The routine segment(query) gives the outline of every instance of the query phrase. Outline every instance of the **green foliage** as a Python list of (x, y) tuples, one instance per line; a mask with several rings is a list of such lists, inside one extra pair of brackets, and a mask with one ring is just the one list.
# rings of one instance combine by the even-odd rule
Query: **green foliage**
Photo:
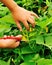
[(2, 17), (6, 15), (10, 12), (7, 7), (3, 7), (2, 8), (3, 4), (0, 4), (0, 17)]
[(0, 60), (0, 65), (8, 65), (7, 62)]
[(22, 24), (23, 30), (22, 32), (19, 31), (14, 20), (13, 19), (10, 12), (4, 5), (0, 3), (0, 37), (3, 37), (5, 35), (12, 35), (17, 36), (15, 35), (21, 34), (25, 37), (26, 41), (21, 40), (21, 43), (19, 47), (14, 49), (0, 49), (0, 65), (4, 65), (2, 64), (7, 65), (52, 65), (52, 13), (49, 12), (52, 12), (52, 7), (51, 2), (52, 4), (51, 0), (50, 1), (46, 0), (47, 1), (41, 0), (31, 0), (33, 1), (29, 0), (17, 0), (19, 1), (15, 0), (16, 2), (17, 3), (21, 6), (27, 9), (35, 12), (40, 16), (39, 19), (36, 19), (35, 17), (36, 23), (36, 25), (33, 29), (30, 23), (29, 26), (30, 24), (30, 31), (27, 31), (23, 25)]

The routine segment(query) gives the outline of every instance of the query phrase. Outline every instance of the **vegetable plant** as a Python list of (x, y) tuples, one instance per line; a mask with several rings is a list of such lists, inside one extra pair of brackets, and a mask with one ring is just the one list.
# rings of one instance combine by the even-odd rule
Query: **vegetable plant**
[[(21, 30), (20, 32), (17, 27), (15, 22), (14, 21), (10, 12), (4, 5), (0, 3), (0, 13), (1, 11), (0, 15), (1, 13), (0, 18), (0, 38), (1, 38), (5, 35), (9, 36), (7, 35), (13, 35), (14, 37), (19, 34), (23, 35), (22, 36), (22, 39), (19, 47), (18, 47), (14, 49), (0, 49), (0, 65), (52, 65), (52, 13), (50, 15), (50, 12), (52, 12), (52, 8), (51, 2), (52, 4), (51, 0), (50, 1), (46, 0), (47, 1), (41, 0), (43, 1), (39, 0), (34, 0), (36, 1), (32, 0), (33, 1), (29, 0), (17, 0), (19, 1), (15, 0), (16, 2), (17, 3), (21, 6), (25, 7), (27, 9), (35, 12), (34, 9), (38, 10), (37, 11), (36, 13), (39, 15), (39, 19), (37, 19), (34, 17), (35, 21), (36, 20), (36, 24), (34, 28), (32, 28), (31, 24), (29, 24), (30, 28), (30, 31), (27, 31), (23, 25), (24, 24), (21, 24), (23, 28), (22, 32)], [(41, 6), (42, 2), (44, 4), (45, 5)], [(42, 7), (43, 9), (45, 11), (42, 11)], [(32, 4), (35, 3), (34, 5)]]

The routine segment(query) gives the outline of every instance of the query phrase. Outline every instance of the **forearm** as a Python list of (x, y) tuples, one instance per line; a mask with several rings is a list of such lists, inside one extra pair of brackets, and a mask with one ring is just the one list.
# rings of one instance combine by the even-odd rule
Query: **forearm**
[(17, 5), (19, 7), (14, 1), (15, 0), (0, 0), (2, 3), (8, 7), (10, 11), (13, 11)]

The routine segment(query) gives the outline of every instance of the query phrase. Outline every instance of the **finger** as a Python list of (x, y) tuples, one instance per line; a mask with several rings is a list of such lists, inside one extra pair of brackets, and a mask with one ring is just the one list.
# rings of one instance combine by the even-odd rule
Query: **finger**
[(22, 28), (19, 22), (17, 21), (16, 20), (16, 24), (20, 31), (22, 31)]
[(22, 39), (22, 35), (18, 35), (15, 37), (20, 37), (18, 38)]
[(8, 48), (8, 46), (9, 46), (16, 42), (17, 41), (12, 39), (8, 39), (4, 40), (6, 39), (1, 39), (0, 42), (0, 48)]
[(29, 17), (28, 22), (32, 24), (32, 27), (36, 26), (35, 25), (35, 23), (33, 19)]
[(34, 17), (39, 18), (37, 14), (33, 12), (29, 13), (33, 16), (36, 16)]
[(34, 16), (30, 16), (30, 17), (34, 22)]
[(9, 48), (15, 48), (19, 46), (20, 42), (18, 42), (20, 41), (16, 42), (8, 47)]
[(30, 29), (28, 24), (27, 21), (24, 21), (23, 23), (27, 30), (29, 30)]

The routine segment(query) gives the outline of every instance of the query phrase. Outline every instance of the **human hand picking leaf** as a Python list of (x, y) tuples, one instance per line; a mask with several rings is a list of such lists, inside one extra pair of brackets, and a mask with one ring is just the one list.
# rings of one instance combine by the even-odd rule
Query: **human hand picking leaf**
[[(14, 1), (15, 0), (0, 0), (0, 1), (6, 5), (11, 12), (14, 19), (16, 23), (16, 24), (20, 31), (22, 31), (22, 26), (21, 28), (20, 22), (22, 22), (28, 31), (30, 28), (28, 23), (30, 23), (32, 26), (33, 28), (35, 26), (35, 22), (33, 21), (35, 21), (33, 17), (34, 16), (38, 18), (40, 17), (36, 16), (38, 15), (34, 13), (23, 8), (17, 5)], [(16, 39), (0, 39), (0, 48), (14, 48), (18, 46), (19, 46), (19, 42), (21, 42), (16, 40)], [(14, 31), (14, 33), (15, 33), (15, 32)], [(20, 38), (21, 38), (21, 37), (20, 36)], [(17, 42), (16, 43), (16, 41), (17, 41)]]
[(5, 36), (2, 38), (0, 38), (0, 48), (14, 48), (18, 47), (22, 38), (22, 35), (18, 35), (18, 36), (13, 37), (15, 36)]
[[(14, 19), (16, 23), (16, 24), (20, 31), (22, 31), (22, 26), (21, 28), (20, 22), (22, 22), (28, 31), (30, 28), (28, 23), (30, 23), (32, 26), (33, 28), (35, 26), (35, 22), (33, 21), (35, 21), (33, 17), (34, 16), (38, 18), (39, 18), (38, 15), (33, 12), (27, 10), (17, 5), (14, 1), (15, 0), (0, 0), (2, 2), (8, 7), (11, 12)], [(10, 4), (9, 5), (9, 3), (10, 3)]]

